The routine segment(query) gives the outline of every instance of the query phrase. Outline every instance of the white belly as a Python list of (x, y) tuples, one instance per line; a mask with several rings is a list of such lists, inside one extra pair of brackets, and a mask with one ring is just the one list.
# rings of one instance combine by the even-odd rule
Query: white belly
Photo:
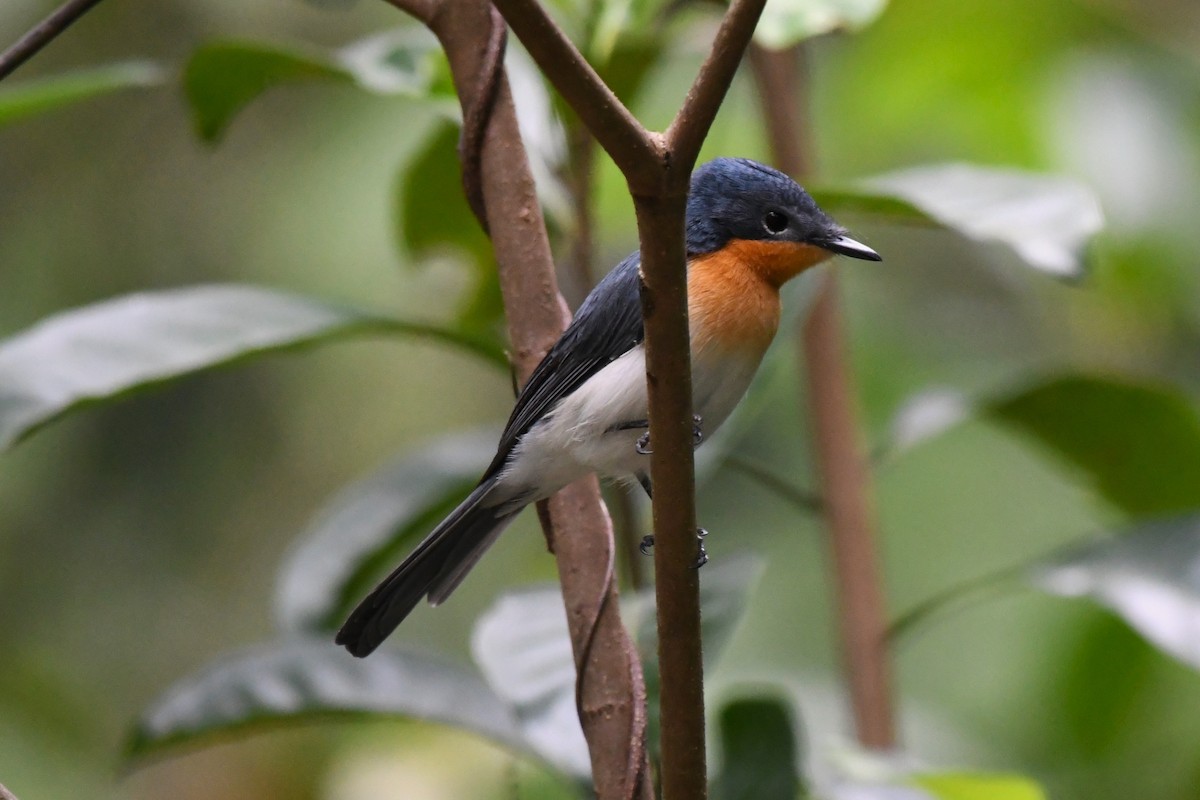
[[(636, 443), (645, 432), (645, 428), (619, 429), (622, 424), (648, 419), (644, 347), (639, 345), (609, 364), (558, 405), (520, 440), (497, 488), (507, 497), (518, 497), (522, 504), (547, 497), (567, 484), (593, 471), (608, 477), (628, 477), (649, 471), (648, 456), (637, 452)], [(725, 421), (745, 393), (760, 362), (762, 353), (744, 352), (735, 354), (693, 353), (693, 403), (707, 438)]]

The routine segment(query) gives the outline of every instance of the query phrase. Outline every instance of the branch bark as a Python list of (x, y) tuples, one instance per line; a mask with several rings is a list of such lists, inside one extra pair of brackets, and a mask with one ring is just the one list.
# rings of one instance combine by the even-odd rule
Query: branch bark
[(101, 0), (68, 0), (9, 48), (0, 54), (0, 81), (5, 78), (61, 34), (82, 16), (98, 4)]
[(539, 66), (621, 169), (633, 197), (639, 233), (650, 429), (652, 433), (651, 477), (655, 490), (653, 509), (656, 543), (655, 564), (662, 721), (662, 789), (664, 800), (703, 800), (707, 795), (698, 572), (691, 567), (696, 557), (690, 348), (688, 331), (684, 220), (690, 171), (765, 4), (765, 0), (736, 0), (722, 21), (712, 50), (666, 136), (646, 131), (597, 76), (585, 59), (535, 0), (496, 0), (496, 5)]
[[(600, 498), (598, 481), (594, 477), (572, 484), (548, 502), (549, 538), (556, 558), (578, 670), (577, 696), (581, 723), (589, 746), (595, 788), (601, 798), (653, 798), (645, 739), (645, 691), (637, 652), (620, 620), (613, 569), (614, 551), (611, 523)], [(482, 195), (497, 260), (519, 381), (523, 383), (566, 326), (570, 316), (557, 288), (549, 244), (506, 78), (502, 74), (479, 156)], [(482, 0), (446, 0), (432, 6), (427, 2), (414, 4), (445, 48), (464, 113), (475, 105), (481, 88), (478, 79), (493, 21), (490, 5)]]
[[(836, 578), (839, 624), (857, 735), (860, 743), (870, 748), (887, 749), (896, 744), (886, 618), (878, 555), (874, 540), (874, 514), (871, 499), (871, 478), (858, 422), (852, 373), (847, 358), (834, 273), (826, 272), (806, 322), (797, 330), (807, 381), (810, 423), (812, 427)], [(753, 47), (751, 58), (760, 92), (776, 166), (798, 178), (810, 173), (813, 161), (810, 132), (806, 124), (808, 91), (802, 45), (779, 52)]]

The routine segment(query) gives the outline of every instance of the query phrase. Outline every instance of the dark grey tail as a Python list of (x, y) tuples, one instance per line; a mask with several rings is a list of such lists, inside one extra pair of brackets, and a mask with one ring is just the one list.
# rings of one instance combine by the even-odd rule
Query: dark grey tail
[(416, 549), (355, 608), (336, 636), (336, 643), (345, 646), (352, 655), (362, 658), (370, 654), (390, 635), (425, 596), (435, 605), (447, 598), (517, 513), (480, 505), (494, 482), (489, 479), (482, 483), (422, 541)]

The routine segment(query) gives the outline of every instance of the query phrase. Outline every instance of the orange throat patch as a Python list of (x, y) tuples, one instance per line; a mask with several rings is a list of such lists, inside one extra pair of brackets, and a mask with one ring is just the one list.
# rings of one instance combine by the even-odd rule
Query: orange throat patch
[(829, 252), (815, 246), (788, 242), (733, 240), (719, 251), (694, 258), (689, 266), (688, 279), (689, 310), (693, 352), (699, 354), (711, 349), (723, 351), (748, 351), (760, 356), (770, 344), (778, 327), (780, 315), (779, 289), (782, 284), (806, 269), (830, 257)]

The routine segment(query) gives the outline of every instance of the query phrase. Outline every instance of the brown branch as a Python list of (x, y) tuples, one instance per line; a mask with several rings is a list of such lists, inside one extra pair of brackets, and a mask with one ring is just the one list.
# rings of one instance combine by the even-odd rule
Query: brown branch
[[(834, 275), (827, 272), (806, 322), (798, 331), (806, 369), (810, 419), (814, 434), (818, 467), (823, 485), (824, 506), (835, 567), (838, 598), (838, 616), (858, 740), (867, 747), (887, 749), (896, 742), (883, 590), (874, 538), (869, 469), (857, 418), (852, 376), (846, 352)], [(804, 79), (804, 53), (799, 47), (783, 51), (752, 50), (751, 57), (761, 95), (769, 136), (778, 167), (797, 177), (809, 173), (812, 161), (811, 140), (806, 122), (807, 83)]]
[[(600, 500), (598, 481), (593, 477), (569, 486), (549, 501), (547, 510), (553, 532), (549, 538), (558, 564), (572, 642), (578, 665), (577, 695), (581, 723), (588, 743), (597, 795), (602, 800), (653, 798), (645, 740), (645, 691), (636, 650), (620, 620), (613, 571), (613, 544), (610, 520)], [(482, 139), (480, 170), (483, 199), (497, 259), (517, 372), (522, 383), (560, 335), (570, 317), (557, 289), (548, 239), (519, 131), (506, 76), (500, 74), (493, 110)], [(464, 111), (479, 102), (481, 87), (476, 83), (486, 57), (483, 42), (491, 28), (491, 6), (483, 0), (445, 0), (429, 10), (428, 23), (447, 52), (453, 77)]]
[(2, 785), (0, 785), (0, 800), (17, 800), (15, 796), (10, 792)]
[(642, 258), (642, 291), (651, 438), (651, 476), (655, 491), (653, 503), (658, 644), (661, 694), (661, 778), (663, 800), (703, 800), (707, 795), (702, 654), (700, 628), (699, 571), (693, 566), (697, 556), (694, 486), (692, 395), (683, 220), (687, 195), (682, 192), (663, 196), (634, 196)]
[(710, 53), (692, 85), (681, 108), (665, 133), (668, 150), (675, 161), (688, 172), (694, 163), (704, 140), (725, 96), (753, 34), (767, 0), (734, 0), (725, 16), (715, 37)]
[(703, 800), (707, 795), (698, 571), (693, 566), (697, 553), (694, 496), (691, 375), (684, 237), (684, 216), (690, 171), (766, 0), (737, 0), (720, 27), (713, 49), (666, 138), (644, 131), (535, 0), (496, 0), (497, 5), (544, 73), (621, 169), (633, 195), (639, 232), (650, 429), (652, 433), (651, 475), (655, 490), (653, 509), (656, 544), (655, 564), (662, 721), (662, 788), (664, 800)]
[(537, 0), (495, 0), (495, 4), (544, 74), (573, 109), (627, 177), (632, 173), (646, 170), (649, 163), (660, 161), (660, 146), (609, 88)]
[(0, 81), (5, 78), (61, 34), (75, 22), (101, 1), (99, 0), (68, 0), (9, 48), (0, 54)]

